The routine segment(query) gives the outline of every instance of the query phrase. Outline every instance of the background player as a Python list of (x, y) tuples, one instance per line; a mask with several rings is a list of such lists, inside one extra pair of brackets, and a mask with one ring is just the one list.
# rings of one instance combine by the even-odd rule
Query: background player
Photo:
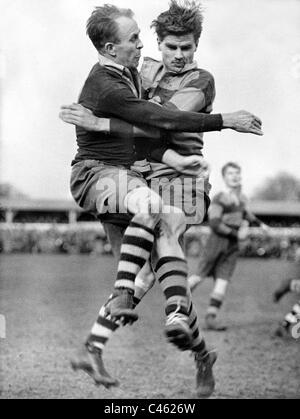
[[(279, 288), (275, 291), (274, 296), (274, 302), (277, 303), (287, 294), (291, 292), (296, 294), (300, 296), (300, 261), (298, 261), (296, 265), (295, 274), (294, 279), (287, 279), (283, 280)], [(279, 337), (291, 337), (291, 331), (293, 326), (300, 322), (300, 299), (294, 306), (292, 310), (288, 313), (275, 331), (275, 335)]]
[(249, 235), (249, 225), (258, 226), (268, 231), (268, 227), (255, 217), (249, 210), (247, 206), (247, 200), (245, 196), (242, 192), (242, 181), (241, 168), (237, 163), (229, 162), (222, 169), (222, 174), (225, 185), (225, 190), (219, 193), (213, 198), (211, 206), (209, 210), (209, 219), (210, 233), (199, 263), (197, 275), (194, 275), (189, 278), (189, 284), (192, 292), (205, 278), (213, 276), (215, 282), (209, 305), (205, 319), (205, 327), (207, 330), (222, 331), (226, 330), (225, 326), (218, 324), (217, 320), (217, 316), (223, 304), (229, 284), (236, 266), (239, 252), (239, 241), (243, 241), (247, 239)]

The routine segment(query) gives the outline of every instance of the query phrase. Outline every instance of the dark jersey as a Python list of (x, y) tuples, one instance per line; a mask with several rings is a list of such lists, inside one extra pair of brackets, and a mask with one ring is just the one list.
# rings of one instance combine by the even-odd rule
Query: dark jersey
[[(178, 132), (184, 131), (191, 132), (200, 132), (221, 130), (223, 123), (221, 115), (208, 115), (189, 112), (181, 112), (164, 108), (140, 98), (140, 83), (138, 73), (124, 69), (124, 73), (96, 64), (93, 68), (83, 88), (78, 102), (90, 110), (98, 117), (113, 118), (118, 118), (133, 125), (142, 126), (146, 125), (160, 129)], [(98, 160), (108, 164), (130, 166), (136, 158), (135, 153), (133, 130), (129, 125), (127, 134), (120, 139), (119, 126), (114, 126), (114, 119), (111, 124), (111, 132), (105, 133), (87, 131), (80, 127), (76, 128), (78, 151), (75, 162), (83, 160)]]

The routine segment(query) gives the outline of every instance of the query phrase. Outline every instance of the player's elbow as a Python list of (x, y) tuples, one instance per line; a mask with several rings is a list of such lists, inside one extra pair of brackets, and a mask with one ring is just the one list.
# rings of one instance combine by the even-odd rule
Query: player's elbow
[(176, 122), (170, 119), (162, 119), (160, 115), (159, 116), (155, 115), (150, 115), (148, 118), (148, 124), (156, 128), (167, 131), (174, 131), (176, 128)]

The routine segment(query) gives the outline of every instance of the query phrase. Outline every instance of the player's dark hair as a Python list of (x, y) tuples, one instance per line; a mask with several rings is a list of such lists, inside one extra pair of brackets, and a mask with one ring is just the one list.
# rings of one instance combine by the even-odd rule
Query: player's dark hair
[(158, 16), (158, 18), (152, 22), (151, 28), (154, 28), (160, 41), (163, 41), (166, 36), (170, 35), (181, 36), (193, 33), (197, 45), (202, 32), (203, 18), (203, 10), (201, 4), (196, 0), (171, 0), (169, 10), (164, 12)]
[(119, 8), (113, 5), (106, 4), (100, 7), (96, 7), (89, 19), (87, 23), (87, 34), (92, 42), (96, 49), (100, 52), (108, 42), (115, 43), (120, 43), (119, 34), (119, 30), (118, 25), (115, 20), (123, 16), (127, 17), (132, 18), (134, 15), (133, 11), (129, 9)]
[(223, 178), (225, 176), (227, 171), (229, 168), (233, 168), (239, 170), (241, 173), (242, 169), (241, 167), (238, 163), (232, 162), (228, 162), (227, 164), (223, 166), (222, 170), (222, 174)]

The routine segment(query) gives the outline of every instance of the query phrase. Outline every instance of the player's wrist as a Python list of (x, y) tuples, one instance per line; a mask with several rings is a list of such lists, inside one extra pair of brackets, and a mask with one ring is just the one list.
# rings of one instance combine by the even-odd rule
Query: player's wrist
[(162, 157), (162, 162), (170, 167), (171, 167), (180, 172), (183, 168), (183, 164), (182, 161), (183, 157), (181, 156), (173, 150), (171, 149), (167, 149), (164, 153)]
[(224, 113), (226, 114), (221, 114), (221, 115), (223, 122), (223, 129), (230, 129), (235, 128), (235, 120), (232, 113)]
[(99, 132), (110, 132), (110, 119), (104, 118), (99, 118), (95, 117), (95, 130)]

